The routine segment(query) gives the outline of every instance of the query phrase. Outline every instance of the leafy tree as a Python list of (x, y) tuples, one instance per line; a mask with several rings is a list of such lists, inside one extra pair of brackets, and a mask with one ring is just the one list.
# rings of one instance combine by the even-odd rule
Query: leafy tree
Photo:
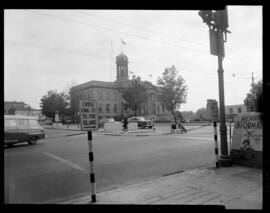
[(194, 112), (192, 111), (182, 111), (182, 115), (184, 120), (192, 120), (194, 117)]
[(143, 102), (145, 102), (147, 96), (146, 91), (146, 89), (140, 77), (133, 76), (130, 86), (129, 86), (122, 91), (122, 96), (126, 103), (124, 103), (124, 106), (129, 108), (133, 110), (134, 112), (134, 116), (137, 116), (137, 112), (140, 106)]
[(198, 109), (195, 113), (196, 117), (197, 117), (202, 121), (208, 121), (209, 119), (207, 115), (207, 111), (206, 108), (202, 108)]
[(161, 77), (158, 78), (157, 83), (158, 86), (161, 86), (162, 90), (162, 94), (160, 95), (160, 99), (159, 101), (164, 104), (168, 111), (170, 111), (173, 116), (174, 116), (176, 122), (176, 118), (174, 114), (174, 110), (175, 110), (177, 105), (182, 105), (180, 104), (186, 103), (187, 89), (187, 87), (183, 78), (179, 75), (178, 76), (179, 71), (177, 71), (174, 65), (173, 66), (166, 68)]
[(69, 104), (67, 101), (67, 96), (63, 93), (57, 93), (57, 91), (55, 90), (51, 90), (47, 92), (47, 94), (42, 97), (41, 100), (40, 106), (42, 110), (42, 114), (50, 118), (54, 118), (54, 116), (57, 110), (61, 115), (66, 114)]
[(244, 101), (244, 103), (247, 107), (248, 110), (252, 112), (261, 112), (262, 100), (262, 80), (261, 80), (256, 83), (252, 84), (251, 87), (250, 91), (247, 95)]

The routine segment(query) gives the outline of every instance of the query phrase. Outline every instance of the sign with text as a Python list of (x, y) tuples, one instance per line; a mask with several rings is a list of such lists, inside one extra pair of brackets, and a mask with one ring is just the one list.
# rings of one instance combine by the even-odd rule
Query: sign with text
[(207, 102), (207, 113), (208, 117), (212, 119), (212, 121), (217, 121), (218, 119), (218, 102), (216, 100), (212, 99), (208, 99)]
[(234, 124), (234, 128), (232, 142), (232, 149), (245, 150), (251, 150), (262, 151), (262, 124), (259, 113), (247, 113), (243, 114), (240, 114), (235, 117)]
[(80, 101), (80, 116), (81, 126), (81, 130), (94, 130), (98, 129), (98, 124), (97, 107), (97, 102), (95, 101)]

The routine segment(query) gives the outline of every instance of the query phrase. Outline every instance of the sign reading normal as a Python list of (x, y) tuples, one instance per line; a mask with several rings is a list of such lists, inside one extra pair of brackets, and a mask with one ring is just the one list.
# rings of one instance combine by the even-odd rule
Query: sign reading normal
[(98, 124), (97, 109), (97, 105), (96, 101), (80, 101), (80, 114), (81, 126), (81, 130), (94, 130), (98, 129)]
[(242, 114), (236, 115), (234, 122), (234, 129), (232, 141), (232, 149), (249, 150), (263, 151), (262, 150), (262, 123), (260, 119), (260, 113), (244, 113), (246, 114)]

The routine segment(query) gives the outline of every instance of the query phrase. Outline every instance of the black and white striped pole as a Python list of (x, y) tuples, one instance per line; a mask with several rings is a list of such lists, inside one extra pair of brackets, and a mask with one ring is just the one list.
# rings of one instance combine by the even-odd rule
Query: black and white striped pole
[(215, 121), (213, 121), (214, 130), (214, 134), (215, 148), (216, 162), (216, 168), (219, 168), (219, 164), (218, 153), (218, 146), (217, 131), (217, 122)]
[(96, 202), (95, 184), (95, 180), (94, 167), (94, 163), (93, 165), (94, 160), (92, 144), (92, 131), (87, 131), (88, 133), (88, 142), (89, 158), (89, 162), (90, 178), (90, 188), (91, 198), (91, 202)]

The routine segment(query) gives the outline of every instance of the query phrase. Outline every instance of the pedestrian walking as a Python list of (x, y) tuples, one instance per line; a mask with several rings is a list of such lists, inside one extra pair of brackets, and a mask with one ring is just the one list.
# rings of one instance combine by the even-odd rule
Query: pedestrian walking
[(175, 133), (176, 129), (176, 123), (175, 119), (173, 115), (171, 115), (171, 133)]
[(153, 124), (152, 129), (155, 130), (156, 130), (155, 118), (152, 118), (152, 126)]
[(180, 120), (177, 122), (177, 126), (179, 130), (180, 128), (181, 133), (186, 133), (187, 131), (183, 125), (182, 124)]
[(128, 122), (127, 118), (124, 118), (123, 125), (124, 131), (127, 131), (128, 129)]

